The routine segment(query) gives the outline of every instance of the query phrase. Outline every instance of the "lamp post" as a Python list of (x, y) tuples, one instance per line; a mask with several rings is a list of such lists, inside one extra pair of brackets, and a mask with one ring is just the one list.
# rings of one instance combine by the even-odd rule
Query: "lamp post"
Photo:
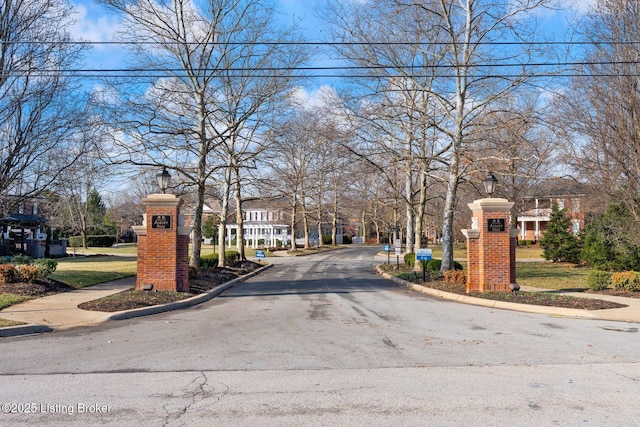
[(494, 174), (490, 171), (488, 171), (486, 176), (485, 177), (483, 182), (485, 190), (489, 197), (491, 199), (492, 195), (495, 191), (497, 181), (498, 181)]
[(171, 176), (168, 171), (167, 171), (165, 166), (163, 166), (163, 171), (155, 175), (158, 181), (158, 184), (164, 195), (166, 193), (166, 189), (170, 186)]

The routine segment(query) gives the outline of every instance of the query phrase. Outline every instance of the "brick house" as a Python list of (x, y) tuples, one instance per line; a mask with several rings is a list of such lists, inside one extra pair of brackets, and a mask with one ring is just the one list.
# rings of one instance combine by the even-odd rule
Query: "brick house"
[(538, 241), (547, 229), (547, 225), (550, 219), (551, 209), (554, 204), (557, 204), (560, 209), (566, 209), (566, 214), (571, 220), (572, 230), (576, 235), (584, 229), (585, 219), (585, 201), (586, 193), (576, 185), (569, 187), (570, 188), (558, 186), (555, 191), (551, 190), (545, 193), (523, 197), (517, 200), (516, 208), (517, 208), (518, 239), (523, 240)]

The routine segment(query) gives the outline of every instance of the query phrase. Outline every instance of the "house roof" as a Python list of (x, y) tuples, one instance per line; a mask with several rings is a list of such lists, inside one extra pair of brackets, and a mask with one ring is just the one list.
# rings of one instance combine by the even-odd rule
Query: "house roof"
[(41, 225), (46, 222), (44, 218), (37, 215), (29, 214), (23, 214), (12, 213), (9, 217), (0, 218), (0, 224), (5, 225), (12, 225), (35, 226)]
[(528, 195), (521, 198), (523, 199), (546, 198), (578, 197), (585, 196), (587, 193), (587, 187), (586, 185), (571, 179), (555, 179), (553, 180), (543, 181), (532, 189)]

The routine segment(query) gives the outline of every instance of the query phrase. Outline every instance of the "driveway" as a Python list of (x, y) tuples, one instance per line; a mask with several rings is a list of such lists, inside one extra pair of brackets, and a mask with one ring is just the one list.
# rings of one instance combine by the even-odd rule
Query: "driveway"
[[(105, 423), (120, 425), (485, 425), (637, 425), (640, 409), (633, 403), (640, 398), (640, 348), (638, 324), (566, 318), (506, 311), (454, 303), (407, 290), (374, 275), (376, 248), (357, 247), (305, 257), (274, 259), (275, 267), (228, 291), (214, 300), (191, 309), (50, 334), (2, 339), (0, 400), (3, 404), (0, 425), (83, 425)], [(33, 403), (28, 414), (20, 403)]]

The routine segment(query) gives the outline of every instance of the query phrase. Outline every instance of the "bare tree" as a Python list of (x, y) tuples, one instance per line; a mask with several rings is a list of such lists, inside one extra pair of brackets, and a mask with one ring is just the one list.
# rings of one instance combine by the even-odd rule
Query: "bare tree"
[[(181, 179), (196, 188), (193, 241), (190, 263), (196, 268), (199, 264), (202, 235), (202, 215), (207, 185), (219, 171), (222, 199), (220, 254), (224, 253), (225, 232), (234, 169), (241, 164), (243, 152), (257, 141), (252, 138), (264, 127), (266, 118), (273, 112), (272, 104), (290, 90), (295, 68), (304, 58), (302, 49), (280, 44), (294, 39), (291, 29), (283, 31), (275, 25), (273, 3), (268, 0), (99, 0), (125, 17), (124, 30), (120, 36), (133, 51), (134, 68), (141, 70), (136, 79), (114, 82), (104, 98), (110, 101), (114, 90), (120, 95), (111, 123), (128, 136), (116, 142), (123, 154), (117, 159), (140, 165), (166, 165), (177, 171)], [(224, 265), (224, 256), (219, 256), (220, 265)], [(121, 105), (127, 106), (125, 115)]]
[(271, 147), (269, 151), (269, 161), (273, 169), (272, 175), (277, 177), (277, 185), (280, 189), (280, 193), (290, 201), (292, 244), (291, 250), (296, 251), (295, 237), (296, 219), (300, 213), (302, 220), (302, 227), (304, 235), (304, 249), (310, 248), (310, 210), (308, 204), (309, 192), (313, 185), (312, 163), (314, 162), (314, 146), (315, 130), (314, 126), (315, 118), (313, 112), (298, 108), (294, 108), (287, 116), (287, 120), (282, 122), (278, 127), (273, 129), (271, 136)]
[[(558, 137), (555, 130), (557, 122), (549, 122), (551, 106), (542, 104), (537, 94), (533, 93), (528, 95), (521, 94), (516, 98), (504, 97), (502, 110), (496, 109), (488, 113), (481, 121), (485, 130), (483, 140), (478, 143), (472, 158), (477, 159), (476, 169), (479, 176), (485, 171), (494, 171), (499, 177), (496, 193), (512, 201), (516, 201), (529, 193), (534, 186), (542, 180), (551, 179), (558, 164)], [(511, 227), (516, 229), (518, 212), (512, 209)], [(482, 187), (478, 181), (474, 187)], [(481, 194), (485, 191), (478, 189)]]
[[(83, 49), (73, 43), (66, 29), (70, 24), (71, 6), (66, 2), (55, 0), (6, 0), (0, 3), (0, 198), (3, 205), (8, 202), (19, 203), (44, 191), (83, 154), (82, 139), (75, 136), (80, 127), (84, 104), (79, 87), (72, 82), (67, 71), (74, 68)], [(3, 206), (7, 211), (12, 206)], [(1, 197), (11, 194), (11, 198)]]
[(599, 195), (603, 210), (610, 201), (624, 204), (635, 217), (640, 221), (640, 90), (639, 86), (640, 60), (640, 29), (637, 24), (640, 19), (640, 4), (632, 0), (602, 0), (597, 2), (582, 28), (584, 40), (590, 42), (584, 52), (583, 65), (577, 70), (570, 90), (558, 97), (560, 129), (564, 130), (565, 161), (570, 164), (577, 177), (593, 187), (595, 195)]
[[(445, 169), (444, 179), (447, 184), (442, 220), (443, 270), (453, 269), (453, 232), (458, 186), (476, 160), (468, 156), (470, 147), (480, 141), (483, 133), (481, 120), (501, 98), (512, 93), (530, 81), (537, 73), (533, 65), (545, 52), (535, 52), (531, 43), (500, 45), (496, 41), (527, 42), (534, 39), (536, 10), (552, 4), (552, 0), (483, 1), (471, 0), (431, 0), (416, 2), (401, 0), (384, 0), (346, 8), (337, 0), (330, 11), (331, 19), (340, 29), (338, 51), (354, 63), (364, 67), (375, 83), (401, 78), (409, 82), (402, 85), (402, 93), (409, 93), (403, 89), (429, 94), (429, 102), (422, 104), (429, 122), (423, 121), (422, 129), (432, 126), (437, 127), (443, 147), (442, 155), (438, 156)], [(395, 90), (391, 85), (376, 84), (377, 92)], [(366, 30), (369, 23), (374, 23), (374, 31)], [(397, 51), (406, 54), (401, 62)], [(494, 67), (499, 64), (506, 66), (499, 71)], [(435, 111), (428, 111), (433, 104)]]

